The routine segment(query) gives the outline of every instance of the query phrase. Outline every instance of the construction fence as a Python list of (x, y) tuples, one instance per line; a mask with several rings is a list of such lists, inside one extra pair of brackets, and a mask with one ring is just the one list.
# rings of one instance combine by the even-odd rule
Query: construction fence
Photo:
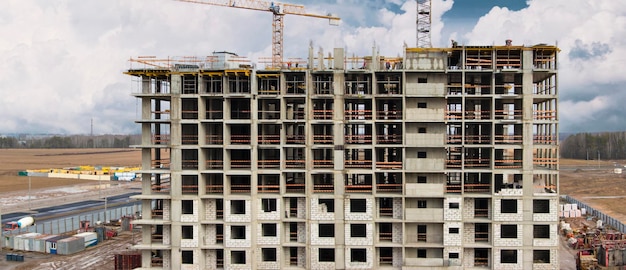
[(609, 226), (623, 233), (626, 233), (626, 225), (620, 221), (580, 201), (567, 195), (561, 195), (561, 198), (567, 202), (573, 204), (577, 204), (580, 209), (585, 208), (588, 215), (594, 216), (603, 221), (604, 226)]

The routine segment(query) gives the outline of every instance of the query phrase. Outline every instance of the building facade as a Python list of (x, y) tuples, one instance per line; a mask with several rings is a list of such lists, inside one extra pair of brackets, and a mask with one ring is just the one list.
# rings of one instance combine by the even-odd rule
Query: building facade
[(142, 194), (134, 197), (142, 201), (143, 217), (133, 223), (142, 227), (141, 241), (133, 248), (142, 251), (142, 269), (559, 269), (557, 222), (558, 218), (557, 47), (545, 45), (529, 46), (501, 46), (454, 46), (450, 48), (406, 48), (402, 57), (367, 56), (359, 59), (346, 57), (343, 49), (334, 49), (331, 58), (310, 51), (307, 61), (288, 63), (280, 70), (255, 69), (232, 54), (217, 56), (221, 63), (172, 61), (165, 65), (152, 64), (127, 70), (139, 87), (134, 94), (141, 102), (142, 155)]

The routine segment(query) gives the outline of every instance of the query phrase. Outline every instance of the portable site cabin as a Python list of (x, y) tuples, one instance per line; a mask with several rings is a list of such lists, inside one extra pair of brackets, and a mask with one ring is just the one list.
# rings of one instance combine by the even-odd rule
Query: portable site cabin
[(51, 239), (58, 236), (59, 235), (41, 235), (34, 238), (33, 248), (32, 251), (44, 253), (46, 252), (46, 241), (49, 239)]
[(85, 248), (87, 247), (94, 246), (98, 244), (98, 237), (96, 232), (84, 232), (82, 233), (81, 233), (74, 235), (76, 237), (83, 238), (85, 243), (84, 244)]
[(57, 247), (58, 241), (64, 239), (68, 237), (69, 236), (60, 235), (46, 240), (45, 247), (45, 253), (53, 254), (57, 254)]
[(13, 249), (15, 250), (19, 250), (28, 251), (32, 250), (33, 241), (32, 240), (33, 238), (38, 236), (42, 234), (38, 233), (24, 233), (26, 234), (21, 234), (14, 237), (13, 242)]
[(84, 250), (85, 249), (85, 245), (84, 238), (72, 236), (61, 240), (57, 241), (57, 254), (64, 255), (69, 255), (77, 253)]

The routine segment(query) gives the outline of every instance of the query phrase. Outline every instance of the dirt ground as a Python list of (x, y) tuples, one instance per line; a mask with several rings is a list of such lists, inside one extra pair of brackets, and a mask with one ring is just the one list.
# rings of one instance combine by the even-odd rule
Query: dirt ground
[[(592, 161), (561, 159), (560, 182), (560, 195), (568, 195), (586, 203), (595, 208), (626, 223), (626, 208), (622, 206), (625, 198), (626, 200), (626, 169), (622, 166), (626, 164), (626, 161)], [(624, 168), (625, 173), (619, 174), (614, 173), (614, 167), (619, 167)]]
[[(84, 165), (103, 166), (139, 166), (141, 163), (141, 151), (134, 149), (0, 149), (0, 193), (24, 190), (28, 190), (28, 177), (18, 176), (18, 171), (30, 169), (39, 169), (60, 168)], [(85, 180), (54, 178), (31, 177), (31, 190), (78, 185), (92, 183), (93, 181)]]

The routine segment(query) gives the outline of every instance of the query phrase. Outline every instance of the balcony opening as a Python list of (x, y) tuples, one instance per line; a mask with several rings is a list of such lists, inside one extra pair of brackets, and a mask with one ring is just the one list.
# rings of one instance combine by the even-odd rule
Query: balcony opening
[(366, 199), (350, 199), (350, 212), (353, 213), (365, 213), (366, 211), (367, 206)]
[(184, 145), (197, 145), (198, 143), (198, 125), (196, 124), (181, 124), (181, 143)]
[(314, 99), (313, 102), (313, 119), (316, 120), (332, 120), (333, 118), (334, 105), (332, 104), (334, 103), (333, 99)]
[(367, 262), (367, 254), (366, 249), (360, 249), (354, 248), (352, 249), (351, 250), (351, 262)]
[(550, 237), (550, 225), (533, 225), (533, 236), (534, 238), (549, 239)]
[(284, 148), (285, 160), (285, 164), (286, 168), (297, 168), (304, 169), (306, 166), (305, 148), (287, 147)]
[(302, 120), (306, 119), (305, 107), (305, 100), (300, 98), (292, 98), (288, 99), (285, 99), (286, 105), (286, 119), (289, 120)]
[(474, 217), (477, 218), (488, 218), (489, 216), (489, 203), (490, 205), (489, 199), (483, 198), (478, 198), (474, 199)]
[(163, 199), (153, 199), (151, 205), (152, 203), (152, 207), (151, 214), (152, 219), (162, 219), (163, 217)]
[(228, 125), (228, 126), (230, 130), (230, 143), (233, 144), (242, 144), (247, 145), (251, 143), (251, 129), (250, 125), (246, 124), (235, 124), (231, 125)]
[(333, 168), (334, 166), (333, 149), (327, 148), (325, 149), (313, 149), (313, 167), (316, 168)]
[(262, 210), (265, 212), (273, 212), (277, 211), (277, 199), (271, 198), (264, 198), (261, 200), (262, 206)]
[(221, 98), (209, 98), (205, 101), (206, 119), (215, 120), (221, 120), (224, 118), (223, 99)]
[(492, 177), (491, 173), (465, 173), (464, 176), (465, 179), (464, 184), (464, 192), (481, 193), (491, 193), (491, 177)]
[(212, 174), (206, 174), (206, 193), (209, 194), (217, 193), (218, 194), (222, 194), (224, 185), (223, 180), (223, 174), (216, 174), (210, 173)]
[(198, 194), (198, 176), (196, 175), (183, 175), (181, 181), (181, 188), (182, 194)]
[(234, 264), (246, 264), (246, 256), (245, 251), (231, 251), (231, 263)]
[(402, 153), (402, 148), (395, 148), (387, 147), (385, 148), (376, 148), (376, 168), (379, 169), (391, 170), (396, 169), (402, 169), (403, 160)]
[(276, 237), (277, 235), (277, 225), (274, 223), (265, 223), (261, 225), (262, 227), (262, 236), (267, 237)]
[(198, 119), (198, 99), (195, 98), (191, 99), (182, 98), (181, 101), (181, 119), (189, 119), (193, 120)]
[(462, 189), (461, 180), (461, 175), (463, 175), (459, 172), (451, 172), (447, 174), (446, 183), (446, 193), (461, 193)]
[(314, 174), (312, 175), (314, 183), (313, 182), (314, 188), (314, 192), (333, 192), (334, 190), (334, 175), (329, 173), (325, 173), (323, 174)]
[(380, 247), (379, 250), (379, 264), (382, 265), (389, 266), (393, 265), (393, 248), (389, 247)]
[(280, 100), (278, 99), (259, 99), (258, 102), (258, 119), (261, 120), (273, 120), (280, 119), (281, 108), (280, 107)]
[(325, 199), (319, 198), (321, 199), (318, 199), (319, 206), (322, 210), (321, 212), (329, 213), (333, 213), (334, 211), (334, 199)]
[(297, 266), (299, 257), (298, 254), (298, 247), (290, 247), (288, 248), (289, 256), (289, 265), (292, 266)]
[(475, 242), (489, 242), (489, 238), (490, 234), (489, 230), (490, 224), (486, 223), (475, 223), (475, 233), (474, 238)]
[(258, 73), (257, 75), (258, 79), (258, 85), (259, 89), (258, 91), (259, 95), (278, 95), (280, 92), (280, 75), (278, 74), (262, 74)]
[(194, 214), (193, 200), (182, 200), (181, 203), (182, 207), (181, 212), (183, 214)]
[(251, 119), (250, 99), (230, 99), (230, 109), (231, 107), (230, 115), (231, 119), (236, 119), (247, 120)]
[(489, 253), (490, 253), (489, 249), (485, 249), (479, 248), (478, 249), (474, 249), (474, 266), (479, 267), (484, 267), (489, 266)]
[(372, 112), (372, 101), (370, 100), (356, 99), (358, 100), (346, 100), (344, 106), (344, 120), (351, 120), (355, 121), (362, 120), (362, 121), (367, 120), (372, 120), (373, 113)]
[(345, 177), (345, 192), (353, 192), (370, 193), (372, 190), (372, 174), (346, 174)]
[(515, 190), (520, 190), (521, 192), (523, 179), (521, 174), (495, 174), (495, 192), (498, 193), (504, 192), (502, 190), (506, 190), (505, 192), (512, 192)]
[(228, 82), (229, 89), (229, 93), (236, 94), (249, 94), (251, 89), (250, 84), (250, 79), (248, 75), (246, 74), (228, 74), (227, 80)]
[(163, 265), (163, 254), (162, 250), (151, 250), (151, 255), (152, 253), (150, 264), (151, 267), (162, 267)]
[(516, 224), (502, 224), (501, 227), (501, 238), (509, 238), (516, 239), (518, 235), (518, 229)]
[(377, 83), (377, 93), (383, 95), (393, 95), (402, 94), (402, 73), (380, 73), (376, 75)]
[(379, 241), (384, 241), (388, 242), (393, 241), (393, 228), (392, 223), (378, 223), (379, 233)]
[[(224, 204), (223, 199), (217, 199), (215, 200), (216, 204), (216, 219), (222, 219), (224, 214)], [(244, 213), (245, 211), (245, 203), (244, 205)]]
[(182, 239), (193, 239), (193, 226), (181, 226), (181, 231)]
[(417, 258), (427, 258), (427, 250), (425, 249), (417, 249)]
[(258, 143), (261, 144), (269, 144), (271, 145), (280, 144), (281, 138), (280, 132), (281, 128), (282, 128), (280, 124), (259, 124), (258, 127), (258, 133), (259, 131), (258, 139)]
[(231, 180), (231, 193), (250, 193), (251, 189), (251, 180), (249, 175), (240, 175), (242, 176), (232, 175), (234, 176), (230, 176)]
[(220, 149), (206, 149), (206, 168), (209, 169), (222, 169), (224, 165), (224, 156), (223, 149), (219, 148)]
[(221, 123), (206, 123), (205, 126), (206, 140), (206, 144), (209, 145), (223, 145), (223, 127)]
[(194, 264), (193, 255), (193, 251), (190, 251), (185, 250), (181, 251), (181, 256), (182, 264)]
[(319, 251), (318, 261), (321, 262), (335, 262), (335, 252), (334, 248), (321, 248), (317, 251)]
[(212, 94), (221, 94), (223, 91), (223, 77), (217, 74), (211, 74), (209, 75), (205, 75), (204, 74), (203, 79), (205, 83), (205, 89), (207, 93)]
[(345, 162), (345, 167), (348, 168), (372, 169), (372, 149), (362, 149), (346, 149), (344, 154)]
[(318, 231), (319, 237), (333, 237), (335, 236), (335, 232), (334, 230), (335, 224), (319, 224), (318, 227)]
[(216, 267), (219, 268), (223, 268), (224, 264), (224, 250), (222, 249), (217, 249), (216, 252)]
[(514, 199), (502, 199), (501, 202), (501, 213), (517, 213), (518, 211), (518, 201)]
[(366, 224), (350, 224), (350, 237), (357, 237), (362, 238), (367, 237), (367, 233)]
[(385, 172), (383, 173), (376, 173), (376, 186), (378, 192), (402, 192), (402, 173), (393, 173)]
[(263, 248), (261, 249), (262, 253), (262, 261), (267, 262), (276, 262), (277, 258), (276, 253), (276, 248)]
[(285, 130), (285, 142), (288, 144), (305, 144), (306, 142), (305, 131), (305, 124), (303, 123), (286, 123), (284, 124)]
[(393, 198), (379, 198), (379, 216), (382, 217), (393, 217)]
[(246, 214), (245, 204), (245, 200), (232, 200), (231, 203), (231, 214)]
[(181, 165), (183, 170), (197, 170), (198, 168), (198, 150), (196, 149), (182, 149), (182, 156)]
[(246, 239), (246, 226), (231, 226), (231, 239)]
[(376, 123), (376, 140), (377, 144), (403, 144), (402, 128), (402, 124), (384, 124)]
[[(285, 74), (286, 80), (286, 94), (305, 94), (306, 92), (306, 82), (305, 73), (297, 72), (291, 73), (291, 72)], [(315, 86), (315, 76), (313, 80)]]
[(385, 99), (381, 100), (376, 100), (376, 119), (381, 120), (402, 120), (403, 116), (402, 105), (402, 100), (392, 99)]
[(224, 237), (224, 225), (222, 224), (215, 224), (216, 234), (216, 243), (220, 244), (223, 243)]
[(550, 250), (533, 250), (533, 263), (551, 263), (550, 256)]
[(369, 124), (349, 124), (345, 125), (344, 129), (345, 143), (348, 144), (372, 144), (372, 126)]
[(258, 177), (258, 182), (257, 186), (259, 194), (260, 193), (279, 193), (280, 191), (280, 175), (276, 174), (275, 175), (271, 174), (259, 174)]
[(345, 78), (345, 95), (357, 96), (372, 95), (372, 78), (370, 74), (347, 74)]
[(538, 214), (536, 213), (540, 213), (545, 214), (550, 213), (550, 200), (536, 199), (534, 200), (533, 201), (533, 213)]
[(303, 172), (287, 172), (289, 173), (285, 173), (286, 189), (287, 193), (300, 193), (304, 192), (305, 188), (305, 176)]
[(334, 142), (333, 124), (314, 124), (312, 125), (313, 133), (313, 143), (315, 144), (332, 145)]
[(501, 255), (501, 263), (507, 263), (516, 264), (517, 262), (517, 250), (502, 250), (500, 251)]

